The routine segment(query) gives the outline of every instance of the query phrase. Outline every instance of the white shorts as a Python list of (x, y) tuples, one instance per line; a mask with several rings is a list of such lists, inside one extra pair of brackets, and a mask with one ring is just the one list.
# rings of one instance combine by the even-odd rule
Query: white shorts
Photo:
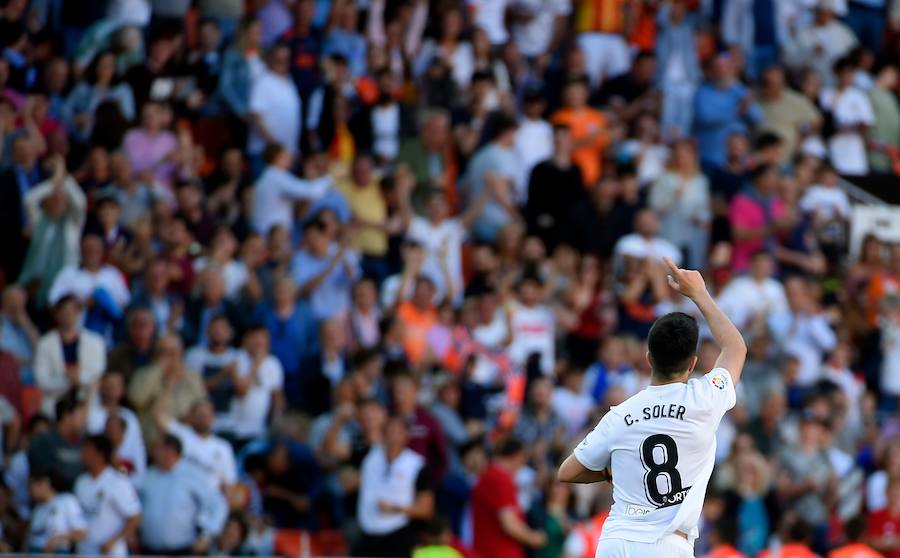
[(694, 558), (693, 546), (684, 538), (673, 533), (662, 537), (659, 541), (652, 543), (635, 542), (622, 539), (600, 539), (596, 553), (594, 558)]

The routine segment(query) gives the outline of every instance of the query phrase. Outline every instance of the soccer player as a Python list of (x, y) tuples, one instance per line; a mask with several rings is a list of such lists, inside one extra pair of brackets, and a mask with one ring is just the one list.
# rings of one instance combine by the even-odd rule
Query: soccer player
[(666, 257), (669, 286), (696, 303), (721, 350), (714, 369), (701, 378), (689, 380), (697, 361), (698, 326), (694, 318), (682, 313), (671, 313), (660, 318), (652, 325), (648, 340), (648, 360), (652, 368), (651, 385), (609, 411), (559, 468), (559, 480), (563, 482), (589, 483), (615, 480), (613, 484), (614, 505), (603, 527), (596, 558), (674, 558), (693, 557), (693, 543), (698, 535), (698, 522), (707, 486), (714, 464), (716, 446), (715, 433), (722, 417), (736, 403), (735, 384), (739, 381), (746, 354), (746, 347), (741, 334), (716, 304), (698, 271), (680, 269)]

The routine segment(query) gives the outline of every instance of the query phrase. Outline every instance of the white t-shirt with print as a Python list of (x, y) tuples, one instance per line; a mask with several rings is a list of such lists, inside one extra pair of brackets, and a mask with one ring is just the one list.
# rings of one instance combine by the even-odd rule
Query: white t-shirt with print
[[(232, 397), (229, 418), (229, 424), (231, 431), (240, 438), (247, 438), (264, 434), (266, 430), (267, 419), (271, 407), (272, 393), (282, 388), (284, 375), (282, 366), (278, 359), (269, 354), (261, 363), (256, 374), (257, 378), (246, 393), (241, 397), (236, 394)], [(253, 371), (253, 361), (251, 356), (244, 351), (240, 351), (237, 358), (236, 373), (242, 377), (248, 377)]]
[(555, 320), (552, 310), (544, 305), (538, 305), (534, 307), (527, 307), (521, 304), (516, 304), (511, 314), (511, 343), (509, 349), (509, 356), (517, 365), (524, 366), (531, 354), (536, 353), (540, 354), (540, 366), (543, 373), (548, 374), (553, 373), (555, 354)]
[(168, 426), (168, 431), (179, 439), (182, 445), (182, 453), (185, 460), (198, 468), (209, 481), (212, 486), (219, 490), (223, 485), (232, 485), (236, 483), (237, 477), (236, 463), (232, 446), (225, 440), (213, 434), (203, 437), (199, 435), (190, 427), (172, 419)]
[(734, 384), (729, 372), (720, 367), (699, 378), (680, 383), (650, 386), (609, 411), (590, 434), (576, 447), (574, 455), (581, 464), (595, 472), (611, 467), (614, 504), (604, 525), (601, 540), (608, 538), (650, 543), (676, 531), (687, 533), (691, 542), (698, 536), (698, 523), (708, 482), (714, 465), (716, 450), (716, 431), (725, 412), (734, 406), (736, 399)]
[(407, 238), (416, 241), (424, 246), (426, 254), (422, 272), (435, 282), (438, 292), (442, 295), (446, 294), (447, 288), (441, 264), (441, 256), (444, 252), (446, 268), (453, 288), (453, 301), (458, 302), (462, 301), (463, 287), (461, 256), (461, 248), (466, 235), (465, 228), (460, 220), (453, 218), (444, 220), (436, 225), (421, 217), (412, 217), (407, 232)]
[[(88, 526), (86, 538), (78, 544), (78, 552), (87, 555), (101, 555), (101, 546), (121, 531), (128, 519), (141, 513), (141, 505), (136, 491), (129, 478), (108, 466), (102, 473), (95, 478), (86, 473), (77, 478), (74, 492), (84, 512)], [(120, 540), (114, 546), (108, 556), (123, 557), (129, 555), (125, 540)]]
[[(36, 506), (32, 515), (28, 539), (28, 546), (30, 550), (41, 551), (52, 537), (69, 533), (76, 530), (85, 530), (87, 526), (83, 512), (77, 500), (73, 495), (66, 493), (60, 493), (48, 502)], [(66, 546), (60, 546), (57, 550), (67, 550)]]

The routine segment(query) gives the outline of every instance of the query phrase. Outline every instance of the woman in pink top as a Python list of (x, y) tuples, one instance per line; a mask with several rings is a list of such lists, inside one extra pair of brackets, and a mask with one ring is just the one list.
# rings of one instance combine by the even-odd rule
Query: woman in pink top
[(166, 187), (170, 187), (175, 174), (178, 151), (178, 142), (175, 134), (164, 128), (165, 113), (166, 109), (159, 102), (149, 101), (144, 104), (141, 113), (141, 126), (130, 130), (125, 136), (123, 142), (123, 150), (130, 161), (135, 175), (153, 179), (160, 184)]
[(729, 216), (732, 228), (732, 266), (735, 273), (741, 273), (747, 270), (750, 258), (756, 252), (762, 250), (772, 250), (775, 239), (774, 223), (785, 215), (785, 208), (783, 202), (774, 196), (779, 176), (775, 166), (763, 165), (754, 170), (752, 174), (753, 185), (739, 193), (733, 198), (729, 210)]

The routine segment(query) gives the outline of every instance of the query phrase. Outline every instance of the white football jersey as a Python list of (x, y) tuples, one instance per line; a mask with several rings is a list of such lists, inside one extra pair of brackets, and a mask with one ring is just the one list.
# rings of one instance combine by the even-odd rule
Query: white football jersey
[(716, 368), (701, 378), (682, 383), (650, 386), (610, 410), (573, 452), (579, 462), (590, 470), (599, 471), (611, 467), (614, 504), (603, 528), (601, 539), (609, 538), (649, 543), (677, 530), (688, 534), (691, 543), (699, 535), (697, 527), (708, 482), (714, 465), (716, 448), (716, 431), (725, 412), (734, 406), (736, 399), (734, 384), (728, 370)]

